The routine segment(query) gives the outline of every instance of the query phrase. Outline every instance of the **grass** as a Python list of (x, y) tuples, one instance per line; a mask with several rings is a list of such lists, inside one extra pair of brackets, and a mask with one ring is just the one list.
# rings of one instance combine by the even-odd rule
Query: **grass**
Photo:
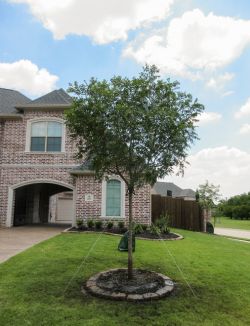
[[(228, 217), (217, 217), (216, 220), (215, 226), (219, 228), (230, 228), (246, 230), (250, 230), (250, 220), (241, 220), (231, 219)], [(214, 219), (213, 217), (211, 221), (213, 222), (214, 225)]]
[[(176, 283), (176, 290), (172, 296), (163, 300), (140, 304), (108, 301), (92, 297), (79, 291), (82, 285), (92, 274), (111, 268), (126, 267), (127, 253), (117, 251), (118, 237), (98, 234), (63, 234), (41, 243), (12, 258), (0, 266), (0, 325), (8, 326), (23, 325), (45, 326), (62, 325), (82, 325), (86, 326), (119, 325), (149, 325), (162, 326), (201, 325), (208, 326), (231, 325), (235, 326), (250, 325), (250, 275), (249, 271), (250, 253), (249, 243), (242, 243), (211, 235), (177, 230), (185, 236), (185, 240), (164, 242), (140, 240), (136, 241), (135, 266), (164, 273), (172, 278)], [(183, 275), (191, 286), (191, 290), (184, 280)], [(182, 272), (176, 267), (175, 261), (180, 268)]]

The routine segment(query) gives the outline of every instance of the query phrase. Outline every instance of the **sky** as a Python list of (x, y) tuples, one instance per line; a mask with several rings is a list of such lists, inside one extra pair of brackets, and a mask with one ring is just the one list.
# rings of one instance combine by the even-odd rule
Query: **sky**
[(246, 0), (125, 0), (0, 0), (0, 87), (15, 89), (33, 99), (61, 87), (67, 90), (68, 84), (75, 81), (82, 82), (93, 76), (99, 79), (108, 79), (114, 75), (120, 75), (130, 77), (137, 75), (145, 63), (158, 65), (162, 77), (180, 81), (181, 90), (189, 92), (205, 106), (205, 111), (199, 118), (197, 132), (200, 139), (194, 143), (188, 152), (188, 163), (183, 176), (166, 176), (165, 181), (173, 182), (183, 188), (195, 189), (206, 181), (220, 186), (223, 198), (250, 191), (250, 9), (250, 1)]

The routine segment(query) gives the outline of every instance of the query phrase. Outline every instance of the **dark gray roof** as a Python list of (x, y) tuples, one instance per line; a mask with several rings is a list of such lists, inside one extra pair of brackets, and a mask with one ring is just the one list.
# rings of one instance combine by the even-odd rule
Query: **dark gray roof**
[(173, 183), (167, 182), (156, 182), (154, 186), (153, 187), (153, 193), (163, 195), (161, 196), (165, 196), (167, 195), (167, 191), (171, 191), (173, 197), (190, 197), (195, 199), (195, 192), (191, 189), (182, 189)]
[(29, 103), (29, 106), (34, 105), (71, 105), (72, 101), (72, 98), (62, 89), (57, 89), (59, 90), (55, 90), (45, 95), (34, 100)]
[(24, 105), (31, 101), (30, 100), (30, 99), (24, 95), (17, 91), (9, 89), (1, 88), (0, 89), (0, 114), (6, 114), (8, 115), (17, 114), (17, 110), (15, 109), (16, 105)]
[(180, 196), (183, 197), (187, 197), (196, 198), (196, 194), (195, 191), (194, 191), (191, 189), (183, 189), (181, 192)]
[(173, 196), (175, 197), (179, 195), (182, 190), (181, 188), (177, 186), (173, 183), (165, 182), (156, 182), (154, 186), (153, 185), (154, 192), (163, 196), (165, 196), (167, 195), (167, 191), (171, 191)]
[(87, 161), (87, 160), (81, 164), (80, 165), (73, 168), (70, 172), (70, 173), (74, 175), (83, 174), (93, 174), (94, 172), (92, 168), (92, 166), (91, 161)]

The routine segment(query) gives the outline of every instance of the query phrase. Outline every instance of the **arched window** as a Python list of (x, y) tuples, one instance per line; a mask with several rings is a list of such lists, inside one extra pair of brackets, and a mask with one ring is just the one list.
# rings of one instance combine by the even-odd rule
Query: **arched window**
[(121, 215), (121, 181), (112, 179), (106, 182), (106, 216), (115, 217), (120, 217)]
[(30, 152), (62, 152), (62, 143), (63, 125), (61, 122), (55, 121), (39, 121), (31, 123), (30, 140)]

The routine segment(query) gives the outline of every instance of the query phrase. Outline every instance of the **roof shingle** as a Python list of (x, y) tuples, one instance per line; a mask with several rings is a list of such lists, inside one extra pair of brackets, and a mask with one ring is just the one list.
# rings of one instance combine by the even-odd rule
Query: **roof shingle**
[(17, 114), (16, 105), (21, 104), (19, 105), (24, 105), (30, 102), (30, 99), (24, 95), (17, 91), (9, 89), (1, 88), (0, 89), (0, 114), (6, 114), (10, 115), (13, 114)]
[(62, 89), (55, 90), (30, 102), (29, 105), (29, 106), (34, 104), (35, 105), (71, 105), (72, 103), (72, 98), (61, 88)]

